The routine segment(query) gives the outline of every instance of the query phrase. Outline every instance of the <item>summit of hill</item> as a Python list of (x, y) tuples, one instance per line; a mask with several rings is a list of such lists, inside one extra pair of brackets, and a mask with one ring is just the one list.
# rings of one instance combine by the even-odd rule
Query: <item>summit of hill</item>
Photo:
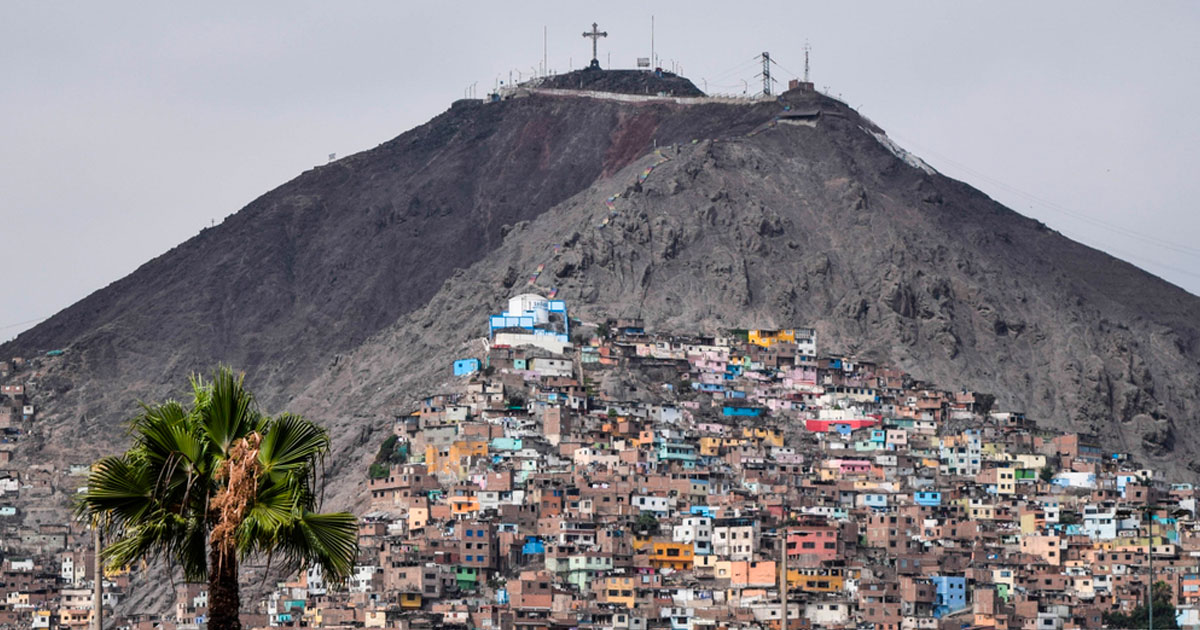
[(659, 70), (612, 70), (588, 67), (588, 68), (550, 76), (530, 83), (536, 87), (552, 89), (568, 89), (642, 95), (660, 95), (684, 97), (698, 97), (706, 95), (688, 79), (670, 72)]

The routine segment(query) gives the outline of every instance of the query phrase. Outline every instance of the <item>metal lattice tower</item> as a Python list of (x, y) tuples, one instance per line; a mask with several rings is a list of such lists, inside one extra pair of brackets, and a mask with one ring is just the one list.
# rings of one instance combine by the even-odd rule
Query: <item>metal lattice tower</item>
[(763, 94), (766, 96), (770, 96), (772, 92), (770, 70), (771, 62), (769, 52), (762, 52), (762, 62)]
[(811, 48), (808, 42), (806, 40), (804, 51), (805, 55), (804, 70), (804, 83), (810, 83), (809, 74), (809, 57)]

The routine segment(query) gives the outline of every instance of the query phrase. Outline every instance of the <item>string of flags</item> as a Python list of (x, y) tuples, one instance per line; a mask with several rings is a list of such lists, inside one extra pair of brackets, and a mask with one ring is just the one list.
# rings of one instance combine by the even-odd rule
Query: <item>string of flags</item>
[[(655, 149), (654, 153), (658, 159), (658, 161), (650, 165), (637, 175), (636, 180), (638, 184), (644, 183), (658, 166), (670, 161), (669, 157), (662, 153), (661, 149)], [(611, 218), (617, 214), (615, 202), (620, 196), (619, 192), (612, 195), (605, 200), (605, 204), (610, 213), (601, 221), (598, 227), (603, 229), (611, 222)], [(693, 144), (699, 141), (694, 139)]]

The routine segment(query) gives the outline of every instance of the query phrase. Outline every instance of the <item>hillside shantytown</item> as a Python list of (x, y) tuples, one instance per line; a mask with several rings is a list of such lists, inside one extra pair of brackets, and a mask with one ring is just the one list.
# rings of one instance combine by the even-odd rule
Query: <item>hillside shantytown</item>
[[(650, 331), (635, 319), (586, 324), (572, 318), (565, 301), (526, 292), (488, 318), (478, 354), (429, 368), (446, 376), (444, 388), (395, 420), (370, 469), (356, 572), (345, 588), (333, 588), (313, 569), (276, 584), (245, 617), (245, 627), (707, 630), (742, 628), (1037, 629), (1101, 628), (1146, 603), (1150, 583), (1172, 604), (1178, 625), (1200, 628), (1200, 551), (1194, 487), (1140, 466), (1125, 454), (1102, 451), (1096, 436), (1047, 432), (1019, 412), (997, 410), (989, 394), (937, 388), (897, 369), (822, 350), (812, 328), (726, 330), (709, 333)], [(3, 562), (0, 572), (0, 626), (7, 628), (84, 628), (89, 624), (95, 572), (89, 534), (78, 525), (27, 518), (54, 489), (82, 484), (86, 465), (66, 469), (0, 470), (0, 516)], [(3, 362), (0, 463), (5, 463), (35, 422), (39, 371), (59, 355)], [(123, 614), (113, 626), (140, 630), (203, 628), (207, 612), (205, 585), (178, 584), (173, 615)], [(105, 608), (115, 608), (132, 593), (128, 570), (103, 574)]]

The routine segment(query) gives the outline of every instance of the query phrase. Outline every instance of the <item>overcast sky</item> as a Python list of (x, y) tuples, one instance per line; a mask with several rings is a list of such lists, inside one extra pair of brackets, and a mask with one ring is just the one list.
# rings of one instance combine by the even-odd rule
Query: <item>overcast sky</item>
[(438, 114), (475, 83), (479, 95), (510, 75), (527, 77), (541, 61), (545, 25), (550, 70), (561, 71), (587, 63), (591, 43), (580, 36), (595, 20), (610, 36), (600, 42), (601, 63), (630, 68), (650, 51), (650, 15), (655, 14), (657, 55), (712, 93), (761, 89), (753, 57), (769, 50), (781, 81), (803, 71), (805, 40), (812, 44), (811, 75), (818, 88), (841, 97), (930, 164), (1068, 235), (1131, 262), (1194, 293), (1200, 293), (1200, 215), (1193, 211), (1200, 194), (1200, 37), (1200, 4), (1189, 2), (1121, 3), (1075, 2), (784, 2), (760, 5), (722, 1), (578, 3), (416, 2), (13, 2), (0, 3), (0, 238), (6, 289), (0, 299), (0, 340), (6, 339), (133, 270), (335, 152), (341, 156), (373, 147)]

